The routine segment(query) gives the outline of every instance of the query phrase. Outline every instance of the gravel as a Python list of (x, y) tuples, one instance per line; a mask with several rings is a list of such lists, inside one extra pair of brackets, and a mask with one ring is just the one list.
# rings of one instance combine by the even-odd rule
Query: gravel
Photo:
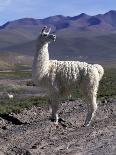
[[(0, 155), (58, 155), (116, 155), (116, 101), (105, 103), (99, 103), (98, 109), (94, 118), (90, 126), (88, 127), (83, 127), (83, 124), (86, 117), (87, 111), (87, 105), (80, 100), (75, 101), (66, 101), (60, 105), (59, 110), (60, 117), (66, 120), (65, 125), (68, 127), (64, 127), (59, 124), (58, 128), (49, 119), (50, 115), (49, 111), (47, 107), (33, 107), (29, 110), (24, 109), (21, 113), (17, 114), (12, 113), (12, 116), (18, 119), (22, 122), (27, 122), (20, 125), (11, 124), (13, 123), (6, 120), (0, 118)], [(5, 126), (5, 128), (2, 127)]]

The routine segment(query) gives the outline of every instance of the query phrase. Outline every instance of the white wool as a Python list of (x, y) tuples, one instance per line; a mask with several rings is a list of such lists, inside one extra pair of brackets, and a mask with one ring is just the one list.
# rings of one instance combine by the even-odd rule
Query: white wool
[[(52, 61), (52, 59), (49, 63), (49, 67), (48, 74), (46, 76), (47, 79), (49, 79), (50, 84), (46, 83), (49, 85), (56, 86), (54, 87), (58, 89), (56, 90), (60, 92), (58, 93), (62, 93), (59, 91), (66, 91), (68, 92), (61, 92), (65, 94), (69, 95), (72, 87), (75, 87), (79, 85), (84, 85), (84, 90), (86, 86), (87, 88), (87, 92), (89, 88), (87, 87), (90, 87), (91, 91), (93, 91), (91, 87), (93, 86), (93, 88), (95, 91), (95, 93), (97, 93), (98, 85), (99, 82), (102, 77), (104, 72), (103, 73), (103, 68), (99, 65), (92, 65), (84, 62), (74, 61)], [(87, 86), (85, 85), (85, 81), (87, 82)], [(95, 88), (96, 86), (96, 90)]]
[[(49, 88), (53, 87), (55, 84), (55, 88), (53, 88), (57, 91), (61, 91), (59, 90), (62, 89), (69, 90), (72, 86), (76, 86), (84, 84), (82, 82), (83, 80), (84, 82), (86, 78), (87, 83), (89, 86), (93, 85), (93, 82), (98, 88), (98, 83), (101, 79), (103, 75), (104, 71), (102, 67), (102, 66), (96, 64), (96, 65), (89, 64), (85, 62), (73, 61), (65, 61), (49, 60), (49, 63), (45, 63), (43, 66), (43, 70), (38, 70), (39, 74), (36, 75), (36, 84), (44, 87)], [(48, 79), (47, 82), (46, 84), (46, 79)], [(36, 69), (39, 69), (39, 66), (37, 66), (38, 68)], [(39, 80), (40, 77), (40, 82)], [(43, 84), (44, 82), (44, 86)], [(64, 90), (60, 90), (62, 91)], [(65, 91), (64, 93), (66, 93)]]
[(104, 72), (104, 70), (102, 66), (97, 64), (94, 64), (94, 67), (96, 67), (98, 71), (99, 75), (99, 79), (101, 80), (103, 76)]
[[(79, 86), (85, 98), (88, 103), (88, 114), (85, 123), (85, 125), (89, 125), (92, 118), (97, 108), (96, 99), (98, 89), (99, 85), (99, 81), (100, 81), (104, 73), (103, 67), (97, 64), (92, 65), (85, 62), (73, 61), (65, 61), (49, 60), (48, 45), (49, 41), (51, 38), (48, 33), (47, 39), (43, 37), (45, 29), (42, 31), (42, 35), (38, 38), (37, 50), (34, 59), (33, 66), (32, 70), (33, 80), (36, 85), (44, 87), (48, 89), (49, 94), (51, 101), (52, 108), (53, 112), (52, 111), (52, 116), (55, 117), (57, 116), (57, 102), (59, 98), (66, 95), (69, 96), (71, 92), (72, 88), (76, 88), (76, 86)], [(46, 41), (48, 38), (48, 42)], [(53, 34), (52, 37), (53, 39)]]

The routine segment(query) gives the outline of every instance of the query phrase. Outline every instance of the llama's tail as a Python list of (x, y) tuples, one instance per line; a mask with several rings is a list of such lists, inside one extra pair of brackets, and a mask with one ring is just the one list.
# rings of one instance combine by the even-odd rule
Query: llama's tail
[(97, 64), (94, 64), (94, 67), (96, 67), (98, 71), (99, 75), (99, 80), (101, 80), (104, 74), (104, 70), (102, 66)]

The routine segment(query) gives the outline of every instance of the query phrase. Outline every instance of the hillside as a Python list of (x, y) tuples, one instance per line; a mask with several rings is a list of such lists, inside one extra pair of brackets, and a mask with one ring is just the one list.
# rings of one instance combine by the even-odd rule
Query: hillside
[(51, 58), (64, 59), (73, 59), (91, 62), (100, 62), (106, 64), (115, 64), (116, 60), (116, 11), (110, 11), (106, 13), (93, 16), (88, 15), (83, 13), (79, 15), (73, 17), (58, 15), (42, 19), (25, 18), (13, 21), (8, 22), (0, 27), (0, 53), (5, 52), (14, 52), (18, 54), (19, 55), (28, 55), (33, 56), (35, 49), (35, 41), (41, 29), (44, 25), (51, 27), (53, 32), (57, 34), (57, 39), (55, 43), (50, 46), (50, 54)]

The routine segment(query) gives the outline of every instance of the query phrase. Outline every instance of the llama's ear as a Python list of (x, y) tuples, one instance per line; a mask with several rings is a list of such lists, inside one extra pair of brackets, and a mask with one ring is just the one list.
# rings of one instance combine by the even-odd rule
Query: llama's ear
[(46, 32), (47, 26), (44, 26), (42, 30), (41, 29), (41, 34), (45, 34)]
[(51, 31), (51, 28), (50, 27), (47, 33), (48, 35)]

